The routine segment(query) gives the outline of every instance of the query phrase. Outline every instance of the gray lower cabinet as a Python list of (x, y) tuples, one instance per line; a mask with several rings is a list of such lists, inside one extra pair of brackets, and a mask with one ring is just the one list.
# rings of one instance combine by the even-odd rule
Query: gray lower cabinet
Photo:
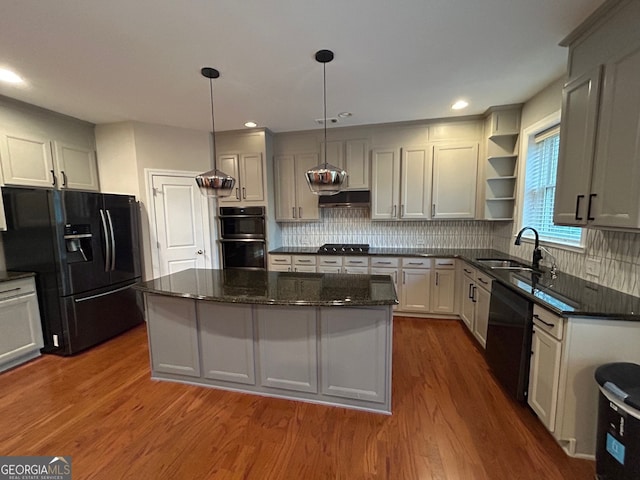
[(37, 297), (35, 291), (35, 284), (33, 278), (3, 282), (0, 286), (0, 371), (10, 368), (40, 355), (40, 350), (43, 346), (43, 339)]
[(153, 378), (170, 380), (279, 397), (343, 406), (388, 413), (391, 405), (392, 310), (390, 305), (372, 306), (334, 307), (225, 303), (153, 294), (146, 292), (145, 299)]
[(320, 308), (321, 334), (321, 364), (322, 394), (381, 403), (387, 402), (386, 394), (390, 380), (389, 366), (387, 362), (391, 357), (389, 340), (391, 336), (390, 324), (387, 320), (387, 311), (362, 308), (338, 309)]
[(224, 304), (216, 304), (204, 302), (198, 302), (197, 310), (200, 327), (200, 340), (203, 374), (204, 378), (244, 384), (255, 385), (255, 365), (253, 324), (252, 309), (246, 305)]
[(153, 370), (158, 372), (195, 377), (200, 377), (200, 370), (196, 304), (196, 300), (182, 299), (158, 295), (146, 295), (146, 306), (152, 366)]
[(270, 306), (256, 309), (258, 328), (258, 346), (260, 353), (261, 382), (263, 386), (295, 391), (316, 393), (318, 389), (317, 384), (317, 362), (316, 309), (306, 307)]

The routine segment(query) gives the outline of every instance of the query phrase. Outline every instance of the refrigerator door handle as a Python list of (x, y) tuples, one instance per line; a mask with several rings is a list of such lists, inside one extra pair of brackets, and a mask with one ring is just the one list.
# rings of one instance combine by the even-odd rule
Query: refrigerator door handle
[(102, 209), (99, 210), (105, 239), (105, 266), (104, 270), (109, 271), (110, 264), (111, 250), (111, 243), (108, 237), (108, 230), (104, 212)]
[(123, 287), (121, 287), (117, 289), (102, 293), (86, 297), (75, 299), (74, 300), (75, 303), (79, 303), (101, 297), (113, 294), (131, 288), (136, 283), (132, 283)]
[(109, 228), (110, 237), (111, 243), (111, 250), (112, 252), (111, 257), (111, 261), (110, 270), (113, 271), (115, 270), (116, 253), (116, 249), (115, 240), (112, 221), (110, 212), (107, 208), (106, 212)]

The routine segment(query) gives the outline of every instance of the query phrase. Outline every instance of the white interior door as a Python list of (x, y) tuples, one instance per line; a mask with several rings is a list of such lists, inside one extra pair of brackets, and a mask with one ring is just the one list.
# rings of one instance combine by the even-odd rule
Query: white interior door
[(211, 242), (209, 236), (207, 203), (205, 198), (200, 194), (193, 176), (152, 175), (152, 186), (157, 247), (158, 269), (154, 264), (154, 271), (162, 275), (166, 275), (190, 268), (211, 268), (212, 261)]

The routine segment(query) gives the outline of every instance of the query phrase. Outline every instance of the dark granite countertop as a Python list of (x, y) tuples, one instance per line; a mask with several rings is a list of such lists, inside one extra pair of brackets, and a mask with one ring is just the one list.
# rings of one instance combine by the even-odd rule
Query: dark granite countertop
[(395, 288), (390, 277), (385, 275), (358, 275), (238, 270), (230, 269), (224, 270), (190, 269), (138, 284), (133, 288), (149, 293), (227, 303), (318, 306), (369, 306), (392, 305), (398, 303)]
[(35, 276), (35, 272), (26, 272), (4, 271), (0, 271), (0, 282), (4, 282), (16, 280)]
[[(368, 252), (368, 256), (415, 256), (445, 258), (457, 258), (467, 261), (496, 280), (540, 305), (562, 316), (604, 318), (621, 320), (640, 321), (640, 298), (617, 291), (558, 271), (557, 278), (552, 278), (549, 272), (516, 272), (504, 270), (492, 270), (476, 261), (482, 258), (511, 259), (523, 263), (520, 259), (496, 250), (486, 249), (448, 249), (426, 248), (397, 248), (373, 247)], [(268, 253), (293, 254), (317, 254), (317, 247), (281, 247)]]

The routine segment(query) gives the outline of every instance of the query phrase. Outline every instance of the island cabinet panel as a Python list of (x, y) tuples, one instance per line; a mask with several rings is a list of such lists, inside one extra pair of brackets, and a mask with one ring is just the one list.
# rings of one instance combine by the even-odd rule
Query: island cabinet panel
[(151, 358), (153, 370), (159, 372), (195, 377), (200, 377), (200, 370), (196, 308), (196, 304), (194, 300), (156, 295), (146, 295), (146, 301)]
[(198, 302), (198, 317), (200, 325), (200, 335), (203, 376), (209, 379), (226, 381), (251, 385), (255, 385), (254, 329), (253, 325), (252, 307), (247, 305), (223, 304), (217, 304), (205, 302)]
[(317, 316), (316, 309), (303, 307), (279, 306), (269, 306), (256, 309), (258, 325), (258, 346), (260, 354), (261, 380), (262, 386), (295, 391), (317, 393)]
[(361, 308), (320, 308), (321, 340), (321, 364), (322, 394), (381, 403), (387, 403), (387, 393), (390, 380), (390, 366), (387, 362), (390, 357), (390, 322), (388, 322), (388, 312), (384, 310)]

